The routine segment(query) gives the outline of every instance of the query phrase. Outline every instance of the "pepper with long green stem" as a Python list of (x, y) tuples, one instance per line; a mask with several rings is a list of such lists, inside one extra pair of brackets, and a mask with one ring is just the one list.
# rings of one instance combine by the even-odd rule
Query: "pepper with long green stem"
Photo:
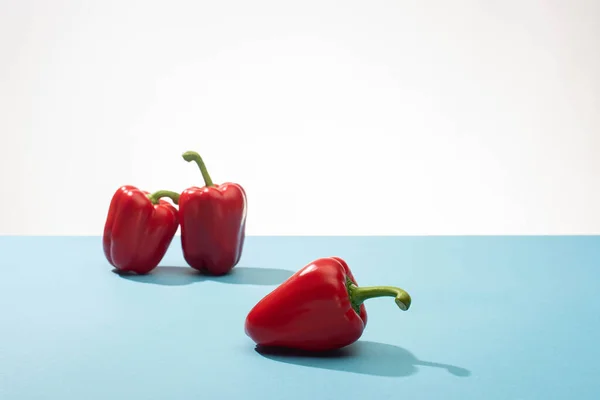
[(104, 227), (103, 242), (104, 255), (108, 261), (117, 271), (140, 274), (146, 274), (152, 271), (160, 263), (169, 247), (179, 226), (178, 210), (163, 198), (169, 198), (176, 206), (179, 201), (180, 195), (174, 191), (162, 190), (151, 193), (141, 190), (134, 186), (124, 185), (117, 189), (112, 198)]
[(389, 286), (359, 287), (347, 263), (339, 257), (327, 257), (318, 259), (305, 266), (257, 303), (248, 314), (245, 323), (245, 333), (260, 347), (274, 347), (308, 351), (324, 351), (335, 350), (352, 344), (361, 337), (367, 323), (367, 315), (364, 301), (380, 297), (394, 297), (396, 305), (402, 310), (407, 311), (411, 305), (411, 296), (401, 288)]
[(210, 176), (203, 160), (197, 152), (187, 151), (181, 156), (186, 162), (196, 162), (204, 181), (204, 187), (192, 186), (182, 192), (179, 201), (179, 212), (181, 224), (181, 241), (184, 258), (190, 267), (207, 274), (218, 276), (227, 274), (235, 267), (241, 258), (245, 237), (245, 232), (247, 209), (247, 200), (245, 191), (240, 184), (229, 182), (215, 184)]

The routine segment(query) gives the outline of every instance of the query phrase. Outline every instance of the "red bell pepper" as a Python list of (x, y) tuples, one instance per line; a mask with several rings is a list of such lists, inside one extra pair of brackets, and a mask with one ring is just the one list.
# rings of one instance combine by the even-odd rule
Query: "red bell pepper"
[(366, 326), (367, 315), (363, 302), (372, 297), (393, 296), (398, 307), (403, 310), (408, 310), (411, 304), (411, 296), (400, 288), (387, 286), (365, 287), (358, 287), (351, 271), (345, 261), (338, 257), (319, 258), (305, 266), (257, 303), (248, 314), (245, 323), (245, 333), (260, 347), (268, 347), (285, 348), (304, 351), (327, 351), (339, 349), (355, 342), (360, 338)]
[(195, 186), (188, 188), (181, 193), (179, 201), (179, 209), (181, 225), (181, 241), (184, 258), (189, 266), (201, 272), (217, 276), (226, 274), (237, 265), (241, 257), (245, 238), (245, 232), (247, 208), (247, 200), (245, 190), (238, 184), (230, 182), (214, 184), (202, 159), (198, 153), (189, 150), (182, 155), (183, 159), (188, 162), (194, 161), (200, 169), (205, 185), (201, 187)]
[(179, 194), (174, 192), (163, 190), (151, 194), (130, 185), (125, 185), (116, 190), (112, 198), (104, 228), (103, 243), (103, 248), (105, 256), (111, 265), (120, 271), (141, 274), (147, 274), (157, 266), (164, 256), (179, 226), (178, 210), (162, 197), (168, 197), (177, 205)]

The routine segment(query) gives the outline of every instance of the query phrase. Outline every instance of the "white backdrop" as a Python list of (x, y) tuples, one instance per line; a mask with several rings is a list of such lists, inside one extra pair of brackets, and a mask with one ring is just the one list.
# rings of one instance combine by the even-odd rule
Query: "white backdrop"
[(131, 183), (147, 190), (167, 189), (179, 191), (202, 180), (197, 169), (180, 158), (186, 149), (202, 153), (215, 182), (236, 181), (246, 188), (249, 199), (248, 235), (494, 234), (600, 234), (600, 2), (578, 0), (546, 2), (529, 0), (491, 1), (265, 1), (92, 1), (0, 0), (0, 155), (1, 179), (0, 234), (101, 235), (110, 197), (118, 186)]

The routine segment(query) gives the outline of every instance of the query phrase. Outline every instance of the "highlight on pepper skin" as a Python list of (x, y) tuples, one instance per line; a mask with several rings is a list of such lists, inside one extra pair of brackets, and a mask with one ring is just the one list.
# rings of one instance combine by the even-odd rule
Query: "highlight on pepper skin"
[(179, 194), (173, 191), (163, 190), (151, 193), (139, 189), (131, 185), (124, 185), (117, 189), (111, 200), (103, 232), (103, 252), (108, 262), (120, 272), (147, 274), (156, 268), (166, 253), (179, 226), (178, 210), (163, 198), (169, 198), (176, 205), (179, 200)]
[(195, 151), (186, 151), (181, 157), (187, 162), (193, 162), (197, 164), (204, 182), (203, 187), (193, 186), (186, 189), (181, 193), (179, 201), (179, 210), (181, 229), (181, 243), (185, 261), (191, 267), (203, 273), (218, 276), (227, 274), (237, 265), (242, 255), (245, 238), (245, 233), (248, 203), (246, 193), (242, 186), (236, 183), (229, 182), (215, 184), (212, 179), (201, 156)]
[(370, 298), (385, 297), (394, 297), (395, 303), (404, 312), (410, 308), (412, 300), (410, 295), (401, 288), (390, 286), (359, 287), (347, 263), (339, 257), (325, 257), (313, 261), (305, 266), (263, 298), (250, 310), (245, 321), (245, 333), (261, 348), (284, 348), (296, 350), (318, 352), (336, 350), (347, 346), (357, 341), (363, 334), (367, 321), (367, 314), (364, 302)]

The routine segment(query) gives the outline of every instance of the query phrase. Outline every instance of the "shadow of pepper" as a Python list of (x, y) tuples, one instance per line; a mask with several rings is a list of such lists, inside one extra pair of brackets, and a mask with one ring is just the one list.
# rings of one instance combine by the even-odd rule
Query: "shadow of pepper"
[(235, 267), (229, 274), (221, 276), (211, 276), (203, 274), (190, 267), (174, 266), (159, 266), (150, 273), (146, 275), (140, 275), (127, 273), (123, 273), (117, 270), (113, 270), (113, 272), (124, 279), (141, 283), (171, 286), (187, 285), (204, 281), (212, 281), (231, 284), (274, 286), (282, 283), (291, 276), (295, 272), (281, 269), (269, 268), (243, 267)]
[(337, 351), (322, 353), (311, 353), (284, 349), (255, 347), (255, 351), (264, 357), (275, 361), (309, 367), (384, 377), (405, 377), (418, 373), (418, 366), (434, 367), (446, 369), (450, 373), (459, 377), (468, 377), (471, 373), (467, 369), (448, 364), (420, 360), (407, 350), (397, 346), (382, 343), (366, 341), (359, 341), (351, 345)]

